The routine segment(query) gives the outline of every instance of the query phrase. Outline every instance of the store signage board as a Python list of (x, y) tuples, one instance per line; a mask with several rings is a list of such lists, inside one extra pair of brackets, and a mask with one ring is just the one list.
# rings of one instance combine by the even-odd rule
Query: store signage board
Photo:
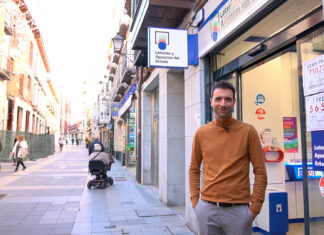
[(108, 124), (110, 122), (110, 118), (108, 110), (109, 110), (108, 107), (109, 94), (106, 92), (100, 95), (99, 113), (99, 123), (104, 124)]
[(307, 122), (307, 131), (317, 131), (324, 130), (324, 92), (318, 94), (305, 97), (306, 120)]
[(307, 61), (303, 63), (303, 80), (304, 94), (305, 96), (321, 92), (324, 92), (324, 54), (317, 57)]
[(118, 113), (118, 117), (121, 117), (127, 110), (131, 105), (132, 103), (132, 99), (133, 95), (130, 95), (123, 105), (119, 110)]
[(180, 29), (158, 28), (148, 27), (148, 66), (151, 67), (174, 68), (188, 68), (188, 34), (187, 30)]
[(113, 102), (110, 107), (110, 112), (112, 117), (118, 117), (119, 103), (117, 102)]
[(312, 144), (312, 154), (313, 164), (314, 170), (320, 171), (324, 171), (324, 131), (313, 131), (311, 132)]
[[(199, 57), (205, 56), (208, 52), (214, 48), (223, 41), (229, 36), (252, 19), (263, 9), (270, 5), (273, 1), (269, 0), (244, 0), (238, 1), (228, 0), (224, 0), (219, 5), (212, 14), (210, 14), (200, 28), (198, 36), (199, 38), (198, 42), (199, 52)], [(209, 37), (205, 36), (209, 34)]]

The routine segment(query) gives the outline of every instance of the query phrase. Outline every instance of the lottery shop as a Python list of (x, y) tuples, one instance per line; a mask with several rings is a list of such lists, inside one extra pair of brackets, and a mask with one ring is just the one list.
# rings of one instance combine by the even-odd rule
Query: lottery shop
[[(232, 13), (230, 23), (226, 24), (226, 16), (232, 6), (226, 6), (226, 13), (222, 12), (222, 6), (216, 7), (210, 13), (205, 8), (205, 15), (209, 16), (199, 27), (199, 55), (203, 60), (206, 68), (205, 75), (205, 114), (207, 123), (215, 118), (209, 103), (212, 85), (217, 81), (226, 80), (233, 84), (236, 89), (236, 105), (233, 111), (233, 117), (253, 125), (259, 133), (266, 163), (268, 178), (268, 187), (278, 188), (288, 193), (288, 214), (289, 224), (304, 223), (305, 234), (321, 234), (318, 229), (324, 225), (324, 76), (324, 30), (322, 1), (304, 1), (300, 0), (292, 1), (265, 1), (268, 5), (259, 5), (249, 9), (250, 17), (245, 19), (240, 14), (236, 20)], [(250, 179), (253, 183), (253, 174)]]

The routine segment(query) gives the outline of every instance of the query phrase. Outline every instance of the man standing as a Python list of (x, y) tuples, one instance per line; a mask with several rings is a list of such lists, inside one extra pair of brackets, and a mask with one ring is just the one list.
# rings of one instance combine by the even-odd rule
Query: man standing
[[(263, 154), (258, 134), (254, 127), (250, 125), (232, 118), (232, 110), (235, 104), (235, 89), (230, 83), (222, 81), (214, 85), (210, 102), (215, 114), (215, 120), (201, 127), (197, 130), (193, 141), (191, 161), (189, 172), (189, 181), (191, 202), (197, 217), (200, 235), (236, 235), (240, 234), (245, 235), (252, 233), (252, 223), (255, 218), (260, 212), (264, 200), (267, 181), (266, 171)], [(249, 168), (252, 162), (255, 179), (252, 196), (250, 192)], [(200, 166), (203, 161), (203, 176), (202, 187), (200, 190)]]

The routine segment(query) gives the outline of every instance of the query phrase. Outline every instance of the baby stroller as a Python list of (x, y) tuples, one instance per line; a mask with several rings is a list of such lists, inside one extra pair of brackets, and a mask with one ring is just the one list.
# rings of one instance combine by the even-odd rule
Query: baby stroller
[(91, 175), (95, 175), (95, 178), (90, 180), (87, 185), (88, 189), (95, 188), (101, 189), (105, 189), (108, 185), (113, 185), (113, 180), (112, 178), (107, 176), (106, 173), (108, 171), (111, 169), (111, 164), (114, 162), (110, 162), (110, 164), (106, 166), (101, 160), (90, 160), (89, 163), (89, 173), (90, 171)]

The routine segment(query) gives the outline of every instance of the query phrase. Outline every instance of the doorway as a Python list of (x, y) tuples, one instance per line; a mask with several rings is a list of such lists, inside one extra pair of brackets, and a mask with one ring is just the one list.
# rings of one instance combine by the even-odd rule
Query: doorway
[(324, 146), (324, 124), (324, 106), (323, 102), (324, 98), (324, 83), (322, 67), (324, 67), (324, 28), (322, 28), (305, 37), (297, 42), (297, 46), (299, 53), (299, 69), (300, 79), (303, 83), (303, 95), (302, 99), (305, 99), (305, 111), (304, 134), (303, 163), (308, 162), (307, 165), (303, 164), (303, 172), (307, 172), (307, 177), (304, 181), (305, 226), (306, 234), (323, 234), (324, 218), (324, 166), (320, 166), (316, 162), (322, 162), (323, 160), (317, 158), (316, 154), (320, 155), (324, 152), (315, 148), (316, 143), (320, 146)]
[(14, 110), (14, 101), (12, 99), (8, 99), (8, 109), (7, 124), (7, 129), (8, 131), (12, 131), (13, 130), (13, 126)]

